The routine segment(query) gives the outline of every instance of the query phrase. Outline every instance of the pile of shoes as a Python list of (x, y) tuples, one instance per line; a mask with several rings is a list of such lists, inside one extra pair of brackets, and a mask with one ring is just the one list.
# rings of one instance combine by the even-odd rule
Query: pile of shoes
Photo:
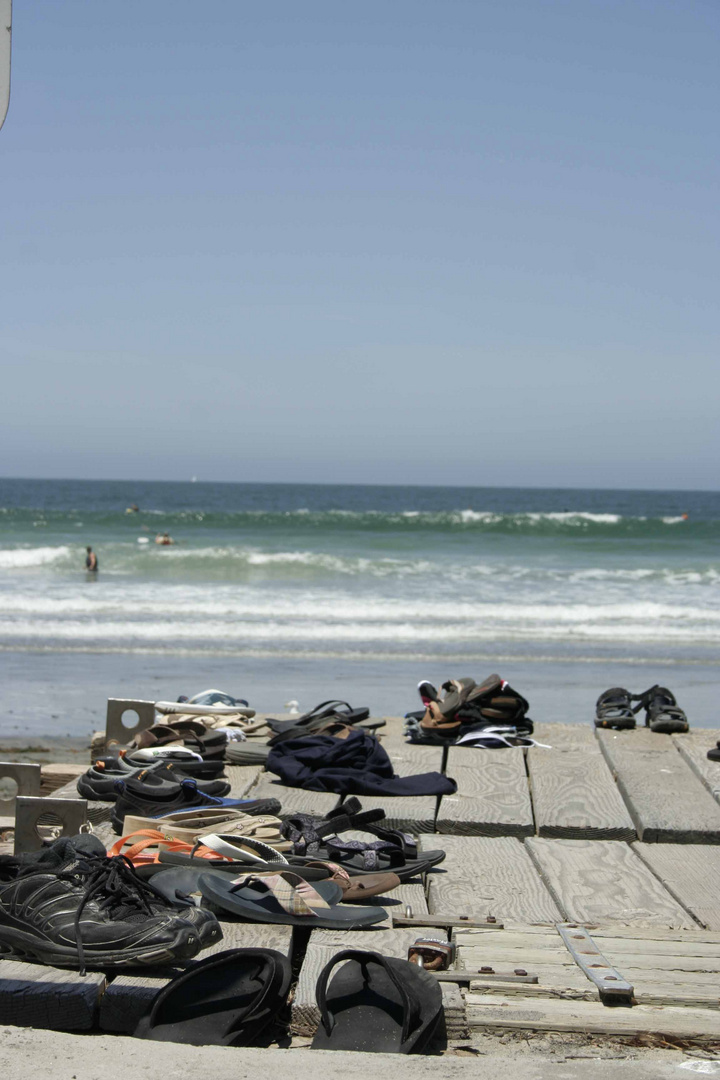
[(478, 685), (472, 678), (452, 679), (442, 684), (441, 693), (429, 682), (421, 681), (418, 688), (425, 710), (408, 713), (405, 719), (405, 735), (408, 742), (435, 745), (460, 745), (489, 748), (532, 745), (533, 721), (526, 716), (529, 706), (528, 701), (497, 674), (493, 674)]
[(173, 812), (199, 807), (222, 809), (239, 809), (246, 813), (260, 814), (276, 812), (281, 804), (275, 799), (250, 800), (225, 798), (230, 790), (230, 783), (222, 777), (223, 762), (205, 758), (186, 748), (152, 746), (149, 763), (146, 751), (132, 750), (101, 758), (77, 780), (78, 793), (84, 798), (113, 802), (112, 823), (115, 832), (122, 833), (125, 814), (155, 819)]
[(596, 704), (595, 726), (602, 729), (631, 730), (636, 727), (636, 715), (641, 709), (645, 709), (645, 726), (654, 732), (668, 734), (688, 732), (689, 726), (685, 712), (679, 708), (675, 697), (670, 690), (657, 684), (639, 694), (631, 694), (627, 689), (619, 687), (610, 688), (601, 694)]

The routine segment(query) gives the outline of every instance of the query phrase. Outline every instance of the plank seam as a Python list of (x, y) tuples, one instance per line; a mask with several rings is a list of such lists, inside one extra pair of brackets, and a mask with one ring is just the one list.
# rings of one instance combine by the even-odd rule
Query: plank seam
[[(599, 729), (595, 728), (594, 733), (604, 759), (620, 793), (627, 810), (635, 827), (638, 840), (643, 841), (646, 830), (639, 815), (636, 811), (622, 780), (614, 767), (611, 759), (606, 749), (604, 742), (599, 736)], [(652, 839), (656, 839), (653, 835)]]
[(685, 904), (681, 898), (671, 885), (660, 876), (651, 863), (645, 859), (642, 852), (636, 849), (635, 844), (630, 844), (631, 849), (636, 857), (640, 860), (659, 882), (662, 886), (701, 928), (708, 929), (707, 925), (702, 922)]
[(529, 856), (532, 863), (538, 875), (550, 894), (558, 909), (563, 917), (562, 921), (571, 921), (569, 914), (562, 901), (542, 867), (531, 846), (530, 847), (523, 838), (522, 843)]
[(534, 799), (534, 793), (532, 781), (532, 774), (529, 765), (529, 757), (527, 748), (523, 748), (523, 761), (526, 777), (532, 817), (533, 835), (539, 835), (537, 817), (535, 810)]
[(685, 747), (681, 740), (677, 740), (675, 736), (671, 736), (672, 743), (682, 758), (691, 770), (716, 801), (720, 803), (720, 791), (712, 786), (708, 780), (699, 769), (694, 759), (690, 754), (686, 753)]

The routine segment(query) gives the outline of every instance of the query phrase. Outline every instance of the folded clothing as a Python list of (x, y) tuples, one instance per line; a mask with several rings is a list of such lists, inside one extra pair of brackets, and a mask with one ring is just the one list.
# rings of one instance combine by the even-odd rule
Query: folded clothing
[(287, 786), (311, 790), (350, 794), (383, 795), (441, 795), (454, 793), (458, 787), (453, 780), (436, 772), (400, 777), (395, 775), (388, 755), (375, 738), (362, 730), (354, 729), (349, 732), (346, 738), (338, 739), (328, 735), (315, 735), (288, 740), (273, 746), (267, 759), (267, 770), (277, 774)]

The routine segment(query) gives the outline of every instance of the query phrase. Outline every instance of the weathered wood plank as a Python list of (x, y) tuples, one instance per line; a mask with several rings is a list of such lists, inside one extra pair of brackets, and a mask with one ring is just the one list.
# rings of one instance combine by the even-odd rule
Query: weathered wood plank
[(438, 848), (446, 851), (446, 860), (428, 874), (428, 904), (431, 913), (461, 915), (483, 919), (493, 914), (498, 920), (512, 919), (526, 924), (559, 922), (564, 917), (541, 879), (520, 840), (509, 837), (462, 837), (443, 835), (423, 835), (418, 840), (422, 851)]
[(59, 969), (43, 965), (3, 959), (0, 963), (0, 1015), (3, 1023), (8, 1024), (64, 1031), (89, 1030), (95, 1025), (101, 996), (106, 984), (105, 974), (92, 971), (82, 977), (76, 971)]
[[(469, 988), (470, 992), (499, 993), (516, 997), (551, 998), (590, 1001), (598, 1002), (598, 994), (592, 983), (586, 980), (584, 988), (571, 988), (546, 982), (542, 971), (534, 966), (533, 973), (538, 974), (540, 980), (538, 984), (518, 984), (484, 981), (480, 979), (470, 981)], [(638, 1005), (687, 1007), (717, 1009), (720, 1005), (720, 999), (717, 995), (715, 986), (704, 991), (690, 986), (683, 988), (673, 980), (665, 983), (660, 982), (647, 986), (639, 987), (634, 983), (634, 999)]]
[(663, 845), (635, 843), (633, 849), (658, 877), (669, 892), (704, 926), (711, 930), (720, 930), (720, 847), (705, 845)]
[[(371, 898), (367, 903), (385, 909), (387, 913), (387, 919), (380, 923), (374, 925), (380, 928), (391, 928), (392, 913), (404, 914), (406, 907), (410, 906), (414, 915), (423, 915), (428, 914), (428, 909), (424, 886), (419, 882), (404, 882), (391, 892), (385, 895)], [(423, 931), (419, 930), (418, 935)]]
[(637, 1005), (630, 1009), (608, 1008), (598, 1002), (513, 997), (513, 995), (467, 993), (468, 1021), (471, 1029), (544, 1030), (579, 1032), (591, 1034), (630, 1035), (646, 1033), (701, 1042), (713, 1042), (720, 1039), (720, 1010), (667, 1007), (660, 1008), (647, 1005)]
[[(435, 822), (438, 799), (434, 796), (406, 796), (402, 797), (384, 796), (364, 796), (360, 796), (363, 810), (381, 808), (385, 810), (386, 817), (377, 823), (382, 827), (401, 830), (412, 833), (432, 833), (435, 828)], [(373, 840), (378, 838), (364, 834), (362, 840)]]
[[(671, 951), (685, 952), (689, 955), (702, 955), (707, 951), (710, 956), (720, 955), (714, 952), (715, 947), (720, 945), (720, 934), (697, 927), (691, 930), (635, 927), (623, 927), (616, 924), (609, 928), (596, 927), (591, 930), (593, 938), (611, 938), (620, 942), (627, 939), (637, 944), (639, 950), (647, 945), (653, 949), (658, 942)], [(538, 937), (553, 935), (553, 931), (541, 925), (525, 925), (505, 919), (503, 933), (506, 937), (516, 933), (531, 934)], [(456, 930), (456, 935), (498, 933), (497, 927), (493, 929), (488, 927), (469, 930)]]
[[(97, 800), (87, 800), (87, 819), (94, 826), (109, 822), (111, 818), (114, 803)], [(82, 798), (79, 794), (77, 788), (77, 780), (75, 779), (52, 792), (52, 798), (75, 800)]]
[(449, 747), (446, 774), (456, 780), (459, 788), (455, 794), (442, 796), (436, 826), (439, 832), (455, 835), (522, 836), (532, 835), (535, 830), (523, 751), (520, 747), (497, 750), (475, 748)]
[[(261, 765), (232, 765), (226, 764), (224, 769), (227, 779), (231, 786), (228, 798), (242, 798), (248, 796), (250, 791), (260, 778), (264, 771)], [(251, 797), (255, 797), (254, 791)]]
[(252, 798), (275, 798), (280, 800), (281, 810), (278, 815), (282, 818), (287, 817), (299, 812), (314, 815), (323, 816), (339, 802), (340, 796), (333, 793), (318, 792), (297, 788), (292, 788), (273, 782), (273, 773), (262, 773), (252, 791)]
[(592, 738), (592, 744), (571, 741), (561, 742), (550, 750), (532, 747), (526, 755), (537, 831), (540, 836), (613, 840), (633, 840), (636, 835), (635, 827), (600, 749), (589, 731), (585, 738)]
[(50, 763), (41, 767), (41, 783), (40, 792), (41, 796), (49, 796), (59, 788), (76, 781), (86, 770), (86, 766), (78, 764)]
[(632, 731), (596, 731), (602, 751), (612, 770), (637, 830), (638, 838), (647, 842), (720, 843), (720, 807), (677, 750), (675, 744), (666, 736), (643, 729)]
[[(311, 935), (298, 981), (292, 1006), (291, 1030), (293, 1034), (310, 1036), (315, 1033), (320, 1019), (315, 997), (315, 989), (320, 972), (333, 956), (344, 949), (355, 948), (376, 951), (387, 956), (406, 958), (408, 949), (420, 935), (415, 928), (354, 931), (314, 930)], [(447, 940), (444, 931), (433, 931), (433, 936), (442, 940)]]
[(440, 746), (426, 746), (411, 744), (400, 738), (391, 737), (381, 740), (381, 745), (387, 752), (396, 774), (400, 776), (416, 775), (433, 771), (441, 773), (444, 753), (444, 748)]
[[(132, 1033), (140, 1019), (144, 1015), (158, 991), (182, 969), (160, 968), (137, 974), (117, 975), (108, 985), (101, 1002), (98, 1022), (101, 1029), (109, 1032)], [(262, 948), (273, 949), (290, 956), (292, 948), (292, 930), (288, 926), (256, 924), (222, 919), (223, 940), (202, 951), (195, 960), (185, 965), (185, 969), (215, 953), (231, 948)]]
[[(716, 995), (719, 990), (717, 960), (712, 958), (638, 954), (617, 950), (612, 939), (599, 939), (592, 933), (593, 938), (607, 959), (631, 981), (661, 977), (667, 979), (671, 973), (678, 983), (687, 984), (700, 983), (712, 987)], [(468, 946), (459, 946), (464, 968), (473, 968), (489, 965), (499, 969), (511, 969), (520, 966), (534, 973), (538, 966), (546, 973), (555, 967), (565, 977), (564, 970), (573, 971), (573, 961), (567, 950), (561, 952), (555, 943), (545, 944), (539, 947), (517, 942), (511, 946), (500, 943)]]
[(567, 914), (567, 918), (589, 926), (618, 923), (646, 926), (692, 928), (695, 924), (691, 916), (667, 891), (636, 855), (628, 845), (614, 841), (588, 840), (558, 840), (542, 838), (530, 838), (524, 843), (558, 904)]
[(569, 723), (547, 722), (540, 721), (534, 723), (534, 733), (533, 738), (539, 743), (547, 745), (554, 750), (573, 750), (598, 748), (593, 723)]
[(714, 729), (698, 729), (685, 734), (672, 736), (672, 741), (692, 770), (716, 800), (720, 803), (720, 762), (710, 760), (707, 756), (707, 751), (716, 746), (720, 737), (720, 730)]

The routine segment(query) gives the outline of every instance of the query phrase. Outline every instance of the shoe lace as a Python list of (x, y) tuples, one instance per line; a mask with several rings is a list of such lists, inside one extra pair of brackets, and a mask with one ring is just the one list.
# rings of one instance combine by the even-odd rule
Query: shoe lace
[(84, 950), (80, 923), (83, 911), (92, 899), (103, 913), (110, 915), (122, 909), (134, 909), (151, 917), (155, 914), (153, 907), (163, 903), (163, 898), (145, 882), (136, 876), (131, 862), (123, 856), (107, 857), (89, 855), (84, 857), (70, 869), (58, 873), (57, 877), (77, 885), (80, 877), (83, 888), (83, 893), (74, 918), (74, 930), (80, 975), (86, 975)]

